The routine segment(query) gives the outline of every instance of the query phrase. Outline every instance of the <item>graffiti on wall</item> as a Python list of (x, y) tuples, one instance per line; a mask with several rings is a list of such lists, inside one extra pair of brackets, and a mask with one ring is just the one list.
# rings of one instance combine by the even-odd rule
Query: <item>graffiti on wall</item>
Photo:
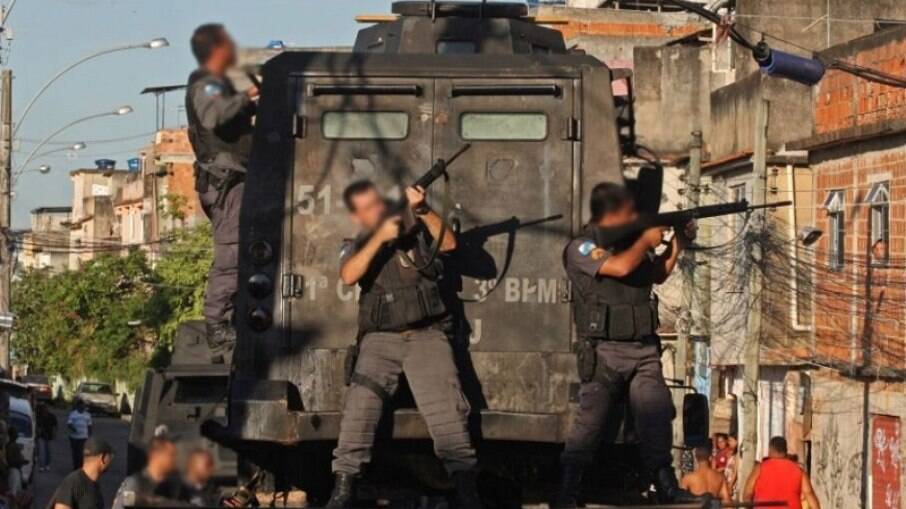
[(871, 422), (871, 509), (901, 509), (901, 492), (900, 429), (900, 417), (881, 415), (873, 415)]

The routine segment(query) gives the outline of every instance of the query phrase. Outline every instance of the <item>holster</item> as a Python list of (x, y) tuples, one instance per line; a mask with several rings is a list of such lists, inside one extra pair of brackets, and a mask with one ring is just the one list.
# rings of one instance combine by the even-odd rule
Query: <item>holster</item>
[(593, 340), (585, 339), (581, 339), (576, 343), (575, 348), (578, 375), (582, 383), (587, 383), (593, 380), (597, 365), (597, 358), (596, 345)]
[(359, 344), (360, 338), (357, 338), (356, 342), (348, 347), (347, 348), (344, 364), (344, 381), (346, 386), (351, 385), (359, 353)]
[(205, 185), (214, 187), (218, 192), (214, 207), (221, 208), (230, 190), (237, 184), (243, 181), (247, 170), (233, 154), (225, 153), (220, 153), (208, 159), (196, 161), (195, 166), (197, 189), (200, 193), (205, 191)]

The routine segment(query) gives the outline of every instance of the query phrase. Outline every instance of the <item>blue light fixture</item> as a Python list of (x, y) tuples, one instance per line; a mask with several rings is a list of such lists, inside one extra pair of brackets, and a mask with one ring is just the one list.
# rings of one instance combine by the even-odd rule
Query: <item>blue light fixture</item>
[(770, 48), (767, 43), (763, 42), (758, 43), (753, 51), (753, 56), (763, 72), (769, 76), (788, 79), (805, 85), (812, 86), (818, 83), (824, 76), (826, 68), (818, 59), (802, 57), (778, 50)]

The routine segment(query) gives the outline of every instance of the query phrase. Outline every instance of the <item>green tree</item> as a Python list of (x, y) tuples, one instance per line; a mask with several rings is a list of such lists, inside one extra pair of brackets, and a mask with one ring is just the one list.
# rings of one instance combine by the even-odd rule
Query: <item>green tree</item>
[(142, 250), (134, 250), (123, 256), (104, 254), (87, 263), (81, 270), (54, 274), (44, 271), (27, 271), (13, 285), (12, 308), (17, 318), (14, 331), (13, 348), (16, 359), (40, 371), (59, 374), (70, 379), (82, 376), (108, 381), (117, 380), (138, 381), (144, 368), (169, 353), (178, 323), (184, 320), (200, 317), (204, 285), (212, 254), (210, 225), (178, 231), (166, 245), (159, 263), (152, 268)]

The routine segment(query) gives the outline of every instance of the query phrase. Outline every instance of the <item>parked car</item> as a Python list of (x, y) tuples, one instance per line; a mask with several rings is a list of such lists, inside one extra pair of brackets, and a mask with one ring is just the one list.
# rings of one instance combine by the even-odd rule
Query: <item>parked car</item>
[(78, 387), (75, 394), (75, 399), (84, 402), (89, 411), (114, 416), (119, 416), (119, 399), (110, 384), (95, 382), (83, 382)]
[(33, 394), (38, 401), (49, 401), (53, 399), (53, 390), (48, 377), (44, 375), (28, 375), (23, 377), (21, 381), (27, 385), (31, 389)]
[(10, 397), (9, 421), (9, 425), (18, 431), (18, 435), (17, 442), (21, 448), (22, 455), (29, 463), (21, 468), (22, 478), (23, 484), (29, 484), (32, 480), (34, 469), (36, 462), (36, 422), (34, 413), (29, 400), (16, 397)]

